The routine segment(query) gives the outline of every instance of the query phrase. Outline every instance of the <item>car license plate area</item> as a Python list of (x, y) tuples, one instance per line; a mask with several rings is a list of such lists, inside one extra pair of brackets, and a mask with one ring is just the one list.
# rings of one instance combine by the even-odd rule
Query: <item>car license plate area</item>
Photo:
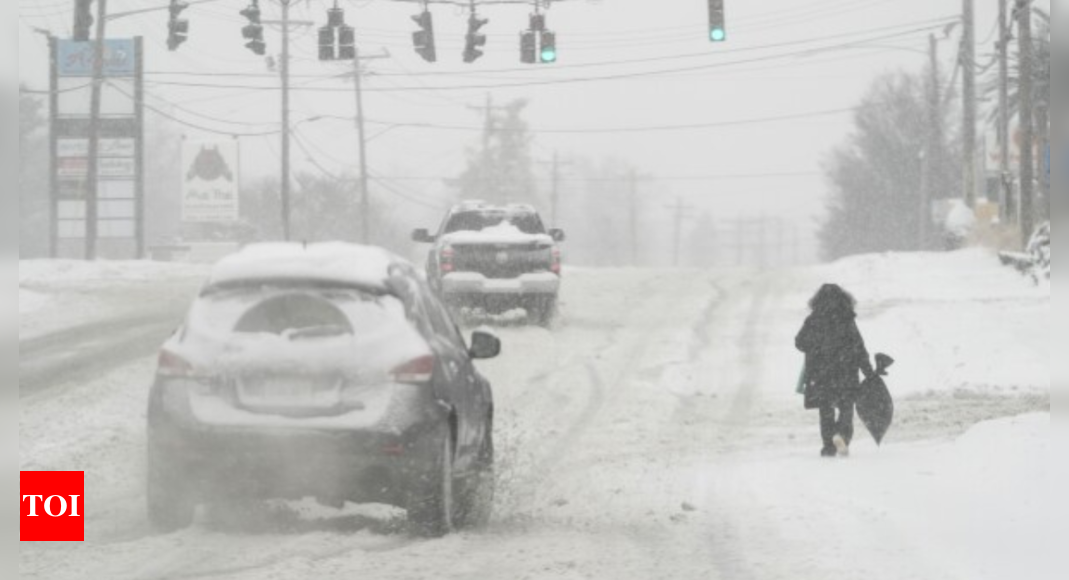
[(341, 403), (341, 381), (323, 378), (278, 376), (250, 378), (238, 382), (238, 399), (244, 407), (254, 410), (327, 410), (337, 408)]

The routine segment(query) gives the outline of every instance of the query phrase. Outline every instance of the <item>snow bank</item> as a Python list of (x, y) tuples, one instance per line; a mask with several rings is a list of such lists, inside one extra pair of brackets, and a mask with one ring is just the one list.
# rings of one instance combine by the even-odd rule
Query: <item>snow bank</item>
[(794, 300), (803, 307), (809, 295), (825, 282), (840, 283), (858, 298), (859, 323), (872, 353), (885, 352), (898, 359), (888, 383), (897, 395), (967, 391), (971, 392), (1006, 393), (1025, 391), (1050, 392), (1049, 360), (1052, 353), (1050, 286), (1037, 287), (1010, 270), (1000, 266), (997, 258), (986, 250), (969, 250), (939, 254), (890, 254), (855, 257), (814, 270)]
[(33, 313), (43, 308), (48, 301), (46, 297), (38, 293), (20, 289), (18, 294), (19, 306), (19, 316)]
[(188, 295), (199, 286), (209, 270), (204, 266), (142, 261), (89, 262), (62, 260), (25, 260), (18, 263), (19, 336), (20, 340), (97, 321), (105, 320), (140, 310), (152, 309), (162, 303), (170, 304), (179, 299), (185, 301)]
[(55, 287), (66, 288), (121, 282), (139, 282), (154, 281), (164, 278), (202, 276), (207, 272), (203, 266), (183, 264), (142, 261), (91, 262), (60, 260), (28, 260), (19, 262), (19, 286), (44, 291)]
[(545, 234), (528, 234), (523, 232), (512, 223), (506, 221), (498, 225), (478, 231), (463, 231), (445, 235), (442, 239), (447, 243), (454, 244), (553, 244), (553, 239)]

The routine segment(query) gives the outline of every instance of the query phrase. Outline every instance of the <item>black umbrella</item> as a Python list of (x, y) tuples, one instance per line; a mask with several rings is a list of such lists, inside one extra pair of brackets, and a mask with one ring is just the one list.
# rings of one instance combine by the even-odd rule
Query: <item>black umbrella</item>
[(895, 361), (889, 356), (885, 354), (877, 354), (876, 359), (877, 366), (875, 375), (863, 382), (856, 406), (857, 412), (860, 418), (877, 443), (881, 444), (893, 422), (894, 414), (894, 402), (887, 386), (882, 377), (887, 376), (887, 369), (893, 365)]

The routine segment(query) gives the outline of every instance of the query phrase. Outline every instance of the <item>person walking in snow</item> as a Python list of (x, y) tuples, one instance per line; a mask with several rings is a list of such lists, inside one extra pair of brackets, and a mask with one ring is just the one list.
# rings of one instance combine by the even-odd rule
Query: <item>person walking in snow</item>
[(865, 343), (856, 322), (856, 300), (839, 285), (827, 284), (822, 287), (810, 302), (811, 312), (796, 340), (796, 347), (807, 356), (803, 378), (805, 390), (805, 409), (819, 409), (822, 443), (821, 457), (847, 456), (854, 432), (854, 410), (861, 383), (858, 373), (864, 373), (866, 378), (876, 376)]

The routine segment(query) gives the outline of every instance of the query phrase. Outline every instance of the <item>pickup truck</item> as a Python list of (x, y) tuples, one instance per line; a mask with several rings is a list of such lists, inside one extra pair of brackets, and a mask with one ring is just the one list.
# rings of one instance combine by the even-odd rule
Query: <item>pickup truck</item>
[(413, 241), (434, 245), (427, 259), (428, 281), (448, 307), (458, 314), (466, 310), (480, 310), (492, 315), (523, 309), (531, 321), (544, 326), (551, 325), (556, 315), (561, 282), (561, 252), (558, 244), (565, 240), (565, 232), (555, 229), (547, 230), (538, 212), (529, 205), (496, 206), (482, 202), (467, 202), (454, 207), (448, 214), (436, 234), (420, 228), (413, 233)]

